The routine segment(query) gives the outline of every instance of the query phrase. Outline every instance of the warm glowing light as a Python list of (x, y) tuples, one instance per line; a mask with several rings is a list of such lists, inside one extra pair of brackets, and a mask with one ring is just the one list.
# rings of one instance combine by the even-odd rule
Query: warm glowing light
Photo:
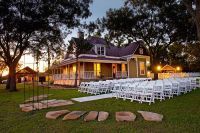
[(149, 75), (152, 73), (149, 71), (146, 73)]
[(178, 66), (177, 68), (176, 66), (176, 70), (179, 71), (182, 69)]
[(157, 71), (160, 71), (161, 70), (161, 66), (157, 66)]
[(76, 71), (76, 64), (74, 64), (72, 70), (73, 68), (73, 73), (77, 72)]
[(96, 76), (100, 76), (101, 71), (101, 67), (100, 63), (94, 63), (94, 75)]

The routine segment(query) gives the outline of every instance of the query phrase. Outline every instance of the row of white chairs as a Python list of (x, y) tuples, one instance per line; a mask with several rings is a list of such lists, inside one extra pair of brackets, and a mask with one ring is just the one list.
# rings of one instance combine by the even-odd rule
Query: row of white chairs
[(100, 94), (107, 93), (111, 93), (111, 92), (113, 89), (115, 85), (116, 84), (120, 84), (133, 83), (138, 82), (151, 80), (151, 78), (127, 78), (129, 79), (124, 79), (112, 80), (100, 81), (96, 82), (90, 81), (92, 82), (81, 82), (81, 83), (78, 90), (80, 92), (91, 94), (97, 95)]
[(173, 98), (174, 95), (179, 95), (182, 93), (186, 93), (192, 91), (192, 90), (197, 88), (200, 87), (200, 78), (190, 77), (192, 78), (171, 78), (162, 80), (148, 81), (139, 82), (131, 83), (119, 84), (115, 84), (113, 90), (112, 89), (113, 95), (113, 97), (120, 98), (125, 99), (123, 100), (129, 99), (132, 101), (137, 101), (140, 103), (146, 102), (150, 104), (155, 102), (155, 99), (159, 99), (161, 101), (166, 99), (164, 98)]

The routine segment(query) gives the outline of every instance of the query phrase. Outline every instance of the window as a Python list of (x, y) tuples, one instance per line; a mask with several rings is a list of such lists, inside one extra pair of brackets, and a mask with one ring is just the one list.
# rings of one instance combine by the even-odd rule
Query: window
[(96, 76), (100, 76), (101, 71), (101, 67), (100, 63), (94, 63), (94, 75)]
[(103, 46), (97, 46), (97, 54), (100, 55), (105, 55), (105, 47)]
[(73, 64), (73, 69), (72, 67), (73, 73), (76, 73), (76, 64)]
[(126, 72), (126, 65), (124, 64), (122, 64), (122, 72)]
[(139, 62), (140, 74), (141, 75), (145, 75), (145, 62)]
[(140, 54), (143, 54), (143, 48), (140, 48), (139, 51)]

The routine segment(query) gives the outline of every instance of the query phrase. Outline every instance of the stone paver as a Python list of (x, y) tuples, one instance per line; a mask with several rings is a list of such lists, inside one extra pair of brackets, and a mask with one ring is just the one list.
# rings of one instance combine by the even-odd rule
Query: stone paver
[(71, 101), (69, 100), (59, 100), (51, 99), (53, 100), (48, 100), (48, 104), (47, 101), (42, 101), (37, 103), (36, 101), (36, 103), (32, 103), (20, 104), (19, 106), (22, 110), (24, 112), (29, 112), (37, 109), (39, 110), (52, 107), (57, 107), (69, 105), (75, 104)]
[(39, 101), (45, 99), (53, 94), (45, 94), (43, 95), (42, 95), (31, 97), (24, 102), (28, 102)]
[(75, 120), (79, 118), (87, 112), (85, 111), (73, 111), (63, 117), (63, 120)]
[(163, 115), (161, 114), (151, 112), (143, 111), (136, 111), (141, 114), (146, 121), (154, 121), (161, 122), (163, 118)]
[(50, 103), (56, 101), (56, 99), (53, 99), (49, 100), (45, 100), (39, 102), (45, 104)]
[(136, 117), (136, 115), (131, 112), (116, 112), (116, 121), (120, 122), (123, 121), (135, 121)]
[(91, 111), (85, 116), (84, 121), (88, 122), (86, 121), (91, 121), (96, 119), (98, 115), (98, 112), (96, 111)]
[(98, 117), (98, 121), (104, 121), (108, 118), (109, 114), (108, 112), (100, 111)]
[(32, 103), (30, 104), (24, 104), (26, 105), (21, 104), (20, 107), (23, 112), (30, 112), (37, 109), (40, 110), (48, 107), (47, 106), (47, 105), (40, 103)]
[(32, 107), (34, 106), (30, 106), (26, 107), (22, 107), (21, 110), (23, 112), (30, 112), (34, 110), (35, 110), (37, 109)]
[(70, 112), (69, 110), (61, 110), (57, 111), (51, 111), (46, 113), (46, 118), (49, 119), (56, 119), (62, 115), (64, 115)]
[(70, 105), (74, 104), (72, 101), (68, 100), (55, 100), (57, 101), (50, 102), (48, 103), (48, 107), (56, 107)]

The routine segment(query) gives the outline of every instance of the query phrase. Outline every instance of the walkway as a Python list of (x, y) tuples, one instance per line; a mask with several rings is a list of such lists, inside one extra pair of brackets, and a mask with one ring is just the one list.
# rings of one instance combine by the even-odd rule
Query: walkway
[(113, 97), (113, 93), (108, 93), (110, 94), (106, 94), (91, 96), (76, 98), (72, 98), (72, 100), (79, 102), (84, 102), (96, 100), (102, 99), (111, 98)]

